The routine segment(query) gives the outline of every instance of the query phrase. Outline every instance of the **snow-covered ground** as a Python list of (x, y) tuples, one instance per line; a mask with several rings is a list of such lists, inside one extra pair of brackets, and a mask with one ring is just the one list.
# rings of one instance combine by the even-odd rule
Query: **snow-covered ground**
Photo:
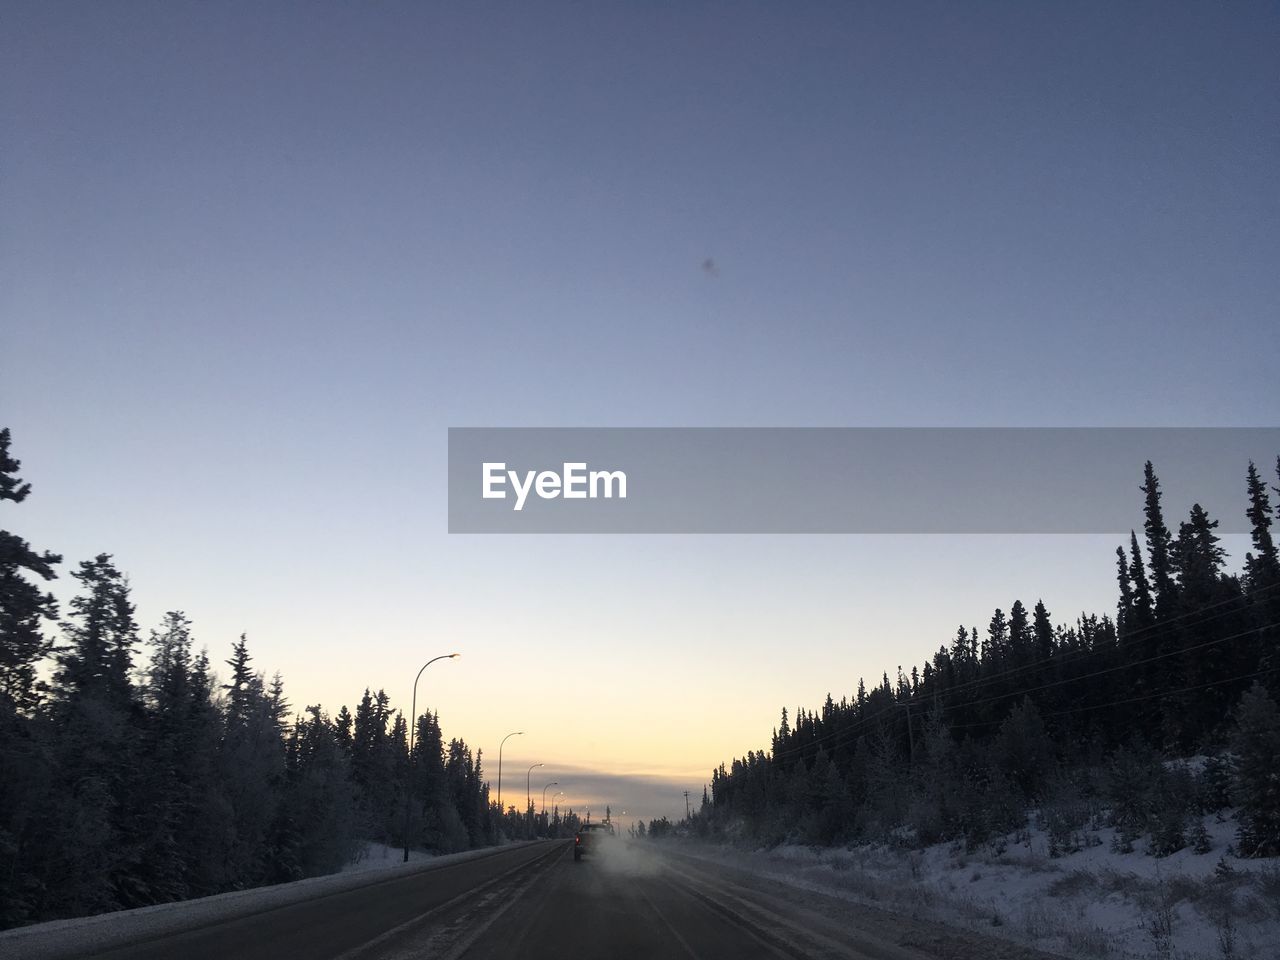
[[(339, 872), (344, 875), (359, 874), (390, 869), (399, 869), (404, 867), (404, 849), (373, 842), (367, 842), (359, 854)], [(418, 850), (410, 850), (409, 864), (440, 861), (440, 857)]]
[(409, 863), (403, 863), (403, 850), (369, 843), (363, 855), (336, 874), (188, 900), (87, 917), (48, 922), (0, 932), (0, 957), (20, 957), (24, 960), (70, 956), (129, 944), (175, 932), (245, 916), (326, 894), (386, 880), (493, 853), (495, 846), (438, 857), (413, 850)]
[(1199, 855), (1189, 848), (1161, 859), (1145, 854), (1145, 838), (1135, 841), (1133, 853), (1117, 853), (1112, 847), (1115, 831), (1107, 828), (1086, 831), (1087, 847), (1052, 859), (1046, 832), (1035, 825), (970, 852), (951, 842), (911, 851), (874, 844), (845, 849), (786, 846), (751, 853), (724, 847), (695, 847), (686, 851), (768, 875), (782, 882), (875, 905), (897, 913), (959, 925), (1061, 955), (1092, 960), (1210, 960), (1214, 958), (1280, 960), (1280, 862), (1276, 860), (1243, 860), (1228, 853), (1237, 825), (1232, 818), (1205, 818), (1211, 849)]

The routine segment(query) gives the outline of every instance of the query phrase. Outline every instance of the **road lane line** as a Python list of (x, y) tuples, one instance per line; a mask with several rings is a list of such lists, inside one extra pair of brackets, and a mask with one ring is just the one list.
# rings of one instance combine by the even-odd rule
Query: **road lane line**
[[(669, 864), (669, 872), (680, 879), (676, 884), (717, 912), (751, 931), (767, 944), (785, 955), (807, 960), (820, 956), (827, 956), (849, 960), (922, 960), (922, 953), (893, 946), (888, 952), (867, 952), (862, 944), (857, 947), (835, 940), (802, 926), (786, 916), (731, 892), (732, 884), (719, 878), (695, 877)], [(789, 933), (793, 939), (784, 936), (782, 931)]]
[[(441, 960), (457, 960), (461, 957), (515, 904), (537, 885), (537, 879), (556, 864), (557, 859), (549, 855), (534, 862), (533, 876), (526, 882), (518, 886), (513, 893), (482, 922), (478, 924), (444, 956)], [(560, 849), (558, 859), (562, 860), (568, 856), (569, 847), (565, 846)]]
[(679, 932), (675, 926), (656, 905), (643, 889), (637, 889), (639, 894), (653, 912), (665, 925), (671, 934), (684, 949), (692, 960), (702, 960), (699, 955), (683, 936)]
[[(556, 851), (556, 847), (552, 850), (524, 860), (492, 878), (466, 890), (454, 897), (387, 930), (373, 938), (336, 956), (331, 960), (355, 960), (368, 952), (436, 915), (442, 914), (508, 879), (511, 875), (552, 856)], [(561, 853), (569, 848), (559, 847)]]

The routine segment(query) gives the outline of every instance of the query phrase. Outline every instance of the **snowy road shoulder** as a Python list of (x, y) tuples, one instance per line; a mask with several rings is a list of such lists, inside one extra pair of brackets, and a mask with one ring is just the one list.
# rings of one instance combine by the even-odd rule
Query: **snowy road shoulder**
[(414, 852), (408, 864), (397, 859), (402, 853), (371, 843), (364, 856), (339, 873), (292, 882), (87, 917), (54, 921), (0, 932), (0, 956), (37, 960), (105, 950), (219, 923), (364, 886), (383, 883), (471, 859), (492, 855), (524, 844), (511, 844), (434, 857)]
[(911, 851), (872, 844), (849, 848), (782, 847), (753, 851), (695, 843), (677, 845), (674, 849), (700, 859), (748, 871), (783, 886), (825, 894), (911, 918), (925, 919), (1060, 955), (1089, 960), (1174, 957), (1184, 960), (1239, 957), (1280, 959), (1280, 862), (1237, 858), (1229, 851), (1236, 824), (1208, 819), (1210, 851), (1198, 854), (1189, 848), (1164, 858), (1112, 849), (1113, 830), (1098, 829), (1091, 844), (1074, 853), (1050, 858), (1048, 837), (1033, 827), (970, 851), (950, 842)]

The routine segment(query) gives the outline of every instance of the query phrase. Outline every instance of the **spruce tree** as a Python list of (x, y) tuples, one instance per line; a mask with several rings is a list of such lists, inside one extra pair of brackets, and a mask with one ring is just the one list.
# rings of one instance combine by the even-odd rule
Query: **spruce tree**
[(224, 731), (218, 754), (220, 777), (223, 783), (232, 829), (223, 853), (224, 884), (231, 886), (254, 886), (278, 877), (279, 873), (272, 861), (273, 839), (278, 837), (280, 825), (278, 810), (281, 799), (281, 780), (285, 771), (285, 748), (281, 726), (268, 697), (263, 676), (251, 670), (246, 635), (242, 634), (233, 646), (232, 657), (226, 663), (233, 669), (229, 682), (222, 688), (228, 691)]
[(334, 722), (335, 734), (338, 743), (348, 760), (352, 760), (353, 738), (353, 729), (354, 719), (346, 705), (342, 705)]
[(152, 652), (144, 689), (147, 717), (140, 734), (142, 749), (139, 765), (140, 788), (131, 792), (132, 804), (125, 809), (132, 844), (138, 851), (135, 868), (135, 895), (149, 904), (181, 899), (190, 895), (187, 835), (193, 821), (197, 799), (193, 791), (197, 777), (194, 771), (205, 763), (200, 754), (204, 744), (198, 734), (196, 690), (192, 675), (190, 621), (179, 611), (167, 612), (159, 630), (153, 629), (149, 638)]
[[(1254, 466), (1250, 462), (1248, 477), (1250, 505), (1247, 515), (1252, 524), (1251, 535), (1256, 554), (1246, 554), (1245, 575), (1247, 592), (1253, 601), (1252, 623), (1258, 630), (1253, 644), (1254, 658), (1260, 669), (1272, 671), (1265, 683), (1276, 696), (1280, 696), (1280, 660), (1280, 590), (1280, 561), (1277, 557), (1277, 547), (1271, 535), (1271, 503), (1265, 485), (1261, 481)], [(1280, 487), (1272, 487), (1277, 496), (1276, 511), (1280, 520)], [(1277, 475), (1280, 479), (1280, 456), (1276, 464)]]
[(998, 607), (990, 620), (982, 658), (984, 667), (998, 670), (1004, 660), (1008, 644), (1008, 623), (1002, 610)]
[(1010, 659), (1014, 666), (1021, 666), (1030, 662), (1033, 658), (1031, 647), (1031, 637), (1029, 627), (1029, 620), (1026, 609), (1020, 600), (1015, 600), (1010, 610), (1009, 621), (1008, 646)]
[(1051, 658), (1053, 652), (1054, 638), (1054, 633), (1049, 612), (1042, 600), (1038, 600), (1033, 610), (1033, 620), (1032, 633), (1037, 658), (1046, 662)]
[(190, 622), (181, 611), (171, 611), (166, 614), (159, 630), (153, 629), (150, 636), (152, 653), (147, 675), (147, 696), (152, 709), (161, 716), (182, 710), (188, 706), (191, 695), (191, 673), (192, 663)]
[(773, 751), (774, 755), (787, 748), (789, 744), (791, 733), (788, 717), (787, 707), (783, 707), (781, 713), (781, 718), (779, 726), (774, 736)]
[(1280, 855), (1280, 772), (1275, 763), (1280, 754), (1280, 709), (1260, 684), (1256, 684), (1242, 696), (1236, 711), (1236, 729), (1232, 742), (1234, 783), (1233, 798), (1238, 805), (1240, 853), (1245, 856), (1260, 857)]
[(1135, 614), (1133, 592), (1130, 579), (1128, 562), (1123, 547), (1116, 547), (1117, 561), (1117, 578), (1120, 596), (1117, 607), (1117, 623), (1120, 636), (1123, 638), (1134, 622)]
[(1134, 629), (1143, 629), (1148, 627), (1154, 622), (1154, 609), (1149, 581), (1146, 575), (1141, 551), (1139, 547), (1135, 532), (1131, 529), (1129, 579), (1133, 586)]
[(253, 658), (249, 654), (247, 648), (247, 634), (243, 633), (233, 645), (231, 659), (225, 661), (232, 671), (230, 681), (222, 687), (228, 694), (227, 712), (226, 717), (228, 731), (241, 731), (248, 726), (251, 714), (251, 690), (253, 674), (249, 666)]
[(284, 686), (283, 679), (280, 673), (276, 671), (267, 690), (266, 699), (266, 711), (268, 725), (283, 730), (285, 726), (285, 719), (289, 711), (290, 705), (284, 693)]
[[(49, 653), (50, 643), (41, 631), (44, 624), (58, 619), (58, 607), (52, 594), (41, 591), (30, 578), (35, 577), (47, 581), (56, 578), (55, 566), (61, 562), (61, 556), (46, 551), (38, 553), (24, 540), (6, 530), (0, 530), (0, 707), (29, 712), (38, 704), (41, 692), (36, 673), (37, 664)], [(32, 487), (17, 476), (21, 463), (10, 456), (10, 430), (0, 428), (0, 500), (21, 503), (30, 493)]]
[(229, 888), (226, 855), (226, 838), (234, 832), (232, 813), (227, 796), (227, 782), (221, 777), (222, 765), (220, 748), (224, 727), (223, 718), (214, 703), (214, 680), (207, 651), (203, 650), (193, 658), (190, 671), (190, 713), (187, 719), (184, 740), (191, 746), (182, 748), (187, 762), (186, 803), (183, 826), (179, 834), (183, 841), (187, 885), (192, 897), (213, 894)]
[(970, 651), (968, 634), (965, 627), (962, 625), (958, 627), (956, 635), (952, 642), (950, 657), (961, 677), (967, 678)]
[(83, 592), (73, 599), (63, 629), (67, 642), (59, 653), (54, 681), (53, 715), (59, 724), (56, 759), (59, 772), (54, 805), (47, 813), (61, 830), (42, 868), (48, 875), (60, 878), (57, 896), (60, 915), (74, 915), (142, 905), (154, 899), (141, 863), (144, 793), (148, 783), (141, 712), (130, 681), (132, 649), (138, 638), (128, 582), (106, 553), (84, 562), (72, 576), (81, 583)]
[(346, 765), (336, 739), (333, 725), (318, 705), (310, 705), (295, 726), (290, 746), (283, 802), (279, 806), (272, 834), (275, 857), (271, 867), (280, 881), (334, 872), (350, 859), (354, 851), (355, 809)]
[(1246, 569), (1250, 591), (1273, 590), (1280, 582), (1280, 557), (1270, 531), (1272, 524), (1271, 507), (1265, 484), (1261, 480), (1252, 460), (1248, 465), (1247, 486), (1250, 506), (1246, 514), (1251, 523), (1251, 536), (1254, 549)]
[[(48, 741), (47, 713), (40, 709), (44, 685), (37, 678), (37, 667), (52, 649), (42, 627), (58, 618), (58, 607), (52, 595), (41, 590), (36, 582), (55, 579), (59, 555), (36, 552), (24, 539), (0, 529), (0, 928), (42, 918), (43, 905), (51, 900), (48, 868), (58, 837), (57, 821), (50, 815), (57, 805), (56, 752)], [(32, 488), (17, 476), (21, 463), (10, 455), (10, 430), (0, 428), (0, 502), (22, 503)]]
[(132, 664), (132, 650), (138, 639), (134, 611), (127, 580), (115, 566), (110, 554), (99, 554), (94, 560), (81, 562), (79, 569), (71, 575), (81, 583), (85, 591), (71, 602), (71, 616), (62, 626), (71, 646), (63, 648), (58, 658), (59, 668), (55, 677), (65, 701), (88, 697), (106, 696), (118, 705), (127, 704), (131, 691), (129, 675)]
[(1144, 482), (1139, 489), (1145, 494), (1144, 525), (1150, 560), (1151, 577), (1155, 595), (1155, 608), (1158, 616), (1163, 617), (1170, 615), (1176, 591), (1171, 553), (1172, 536), (1163, 519), (1161, 504), (1162, 492), (1151, 461), (1146, 461), (1144, 468)]
[(1180, 524), (1178, 537), (1173, 545), (1172, 556), (1179, 575), (1179, 588), (1182, 594), (1185, 608), (1191, 612), (1213, 601), (1217, 594), (1226, 553), (1219, 545), (1220, 539), (1215, 532), (1219, 521), (1210, 519), (1200, 504), (1196, 502), (1191, 509), (1189, 520)]

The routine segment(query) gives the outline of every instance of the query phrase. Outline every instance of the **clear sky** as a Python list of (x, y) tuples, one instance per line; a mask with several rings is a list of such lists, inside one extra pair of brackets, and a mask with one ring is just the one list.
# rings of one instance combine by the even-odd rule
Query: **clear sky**
[[(419, 695), (453, 734), (484, 750), (492, 776), (498, 739), (512, 729), (503, 782), (539, 760), (577, 804), (606, 797), (642, 815), (676, 814), (715, 764), (765, 744), (780, 709), (853, 692), (859, 677), (921, 662), (962, 623), (985, 625), (993, 607), (1042, 597), (1058, 619), (1113, 607), (1112, 537), (470, 537), (445, 534), (447, 426), (1275, 425), (1280, 255), (1280, 15), (1273, 3), (466, 4), (2, 3), (0, 10), (0, 414), (36, 493), (2, 523), (71, 564), (107, 550), (131, 576), (144, 626), (182, 608), (219, 661), (242, 629), (262, 670), (283, 672), (293, 705), (354, 703), (368, 684), (406, 705), (413, 673), (425, 658), (458, 649), (464, 658), (430, 668)], [(1171, 512), (1195, 497), (1165, 476)]]

